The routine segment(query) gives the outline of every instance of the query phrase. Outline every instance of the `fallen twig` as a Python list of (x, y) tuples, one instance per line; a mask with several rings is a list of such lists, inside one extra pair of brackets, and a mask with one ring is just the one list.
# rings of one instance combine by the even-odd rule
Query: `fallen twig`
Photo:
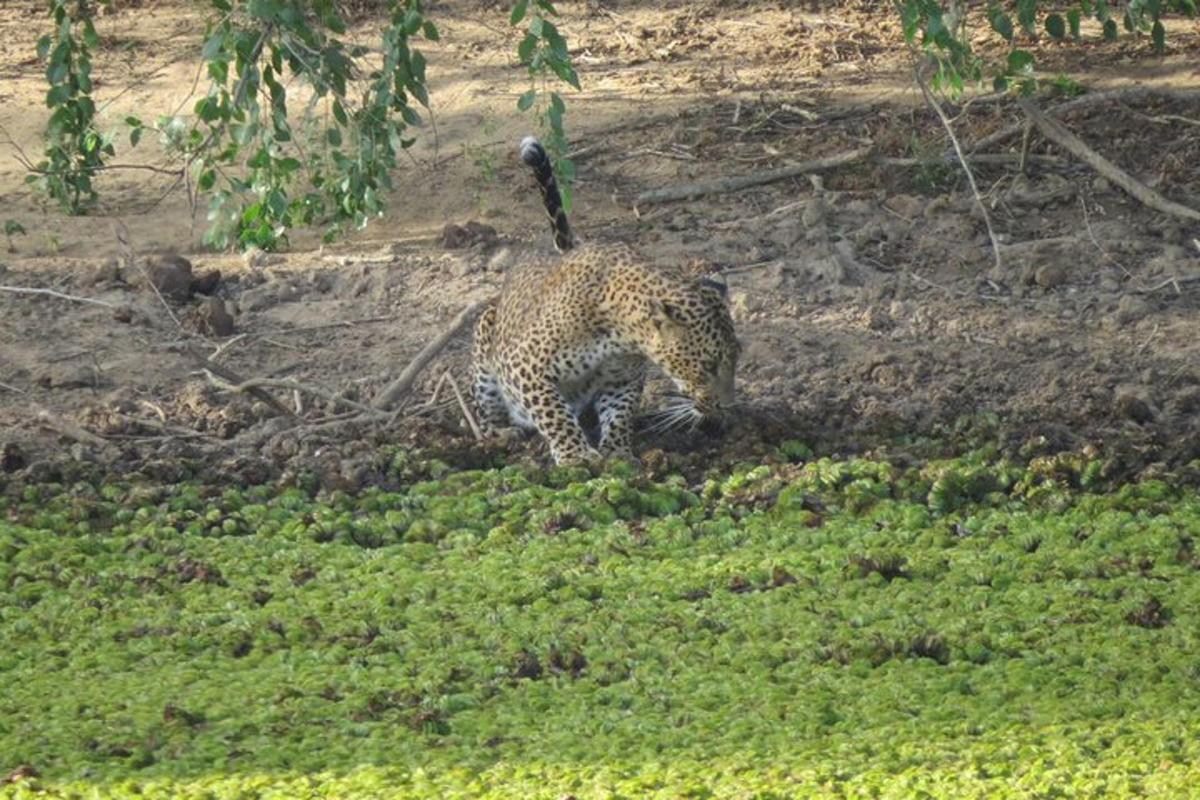
[(38, 295), (48, 296), (84, 304), (95, 305), (111, 309), (116, 309), (120, 307), (110, 302), (95, 299), (65, 294), (51, 289), (8, 286), (0, 286), (0, 291), (19, 294)]
[(115, 234), (127, 266), (130, 270), (136, 265), (142, 275), (177, 328), (182, 329), (180, 321), (168, 304), (143, 263), (138, 261), (129, 240), (128, 229), (121, 220), (115, 220), (113, 225)]
[(61, 434), (81, 443), (107, 449), (112, 447), (113, 445), (100, 436), (86, 429), (74, 422), (57, 415), (44, 408), (38, 408), (36, 414), (37, 419), (44, 425)]
[[(914, 70), (915, 78), (926, 102), (937, 115), (948, 135), (958, 159), (965, 173), (974, 198), (983, 218), (993, 252), (996, 271), (1001, 270), (1003, 263), (1000, 246), (985, 202), (978, 189), (973, 173), (949, 118), (930, 90), (919, 66)], [(1022, 166), (1024, 161), (1022, 156)]]
[(1091, 167), (1101, 175), (1124, 190), (1143, 204), (1157, 211), (1193, 221), (1200, 221), (1200, 212), (1168, 199), (1136, 179), (1091, 148), (1081, 139), (1058, 122), (1050, 118), (1027, 99), (1018, 100), (1023, 111), (1043, 135)]
[(482, 432), (462, 394), (459, 389), (456, 382), (448, 370), (445, 375), (458, 404), (474, 436), (477, 441), (483, 441), (483, 437)]
[(6, 383), (0, 382), (0, 388), (17, 394), (26, 394), (26, 391), (14, 386), (10, 385)]
[[(226, 367), (214, 363), (192, 346), (187, 346), (185, 350), (210, 376), (210, 380), (215, 376), (227, 385), (236, 386), (246, 383), (246, 379)], [(247, 387), (246, 391), (258, 398), (286, 417), (292, 417), (296, 416), (269, 393), (258, 387)]]
[(692, 199), (706, 195), (739, 191), (751, 187), (779, 181), (813, 172), (827, 170), (866, 159), (872, 151), (872, 147), (866, 146), (827, 157), (803, 162), (784, 167), (752, 174), (709, 181), (703, 181), (672, 186), (640, 193), (634, 200), (634, 207), (653, 204)]
[[(1046, 114), (1056, 116), (1080, 108), (1115, 100), (1136, 99), (1143, 99), (1150, 96), (1164, 98), (1192, 101), (1200, 100), (1200, 90), (1174, 89), (1162, 87), (1135, 86), (1086, 94), (1045, 110)], [(984, 137), (973, 145), (972, 152), (988, 148), (1023, 131), (1026, 125), (1025, 120), (998, 130)]]
[(125, 414), (118, 413), (116, 416), (130, 423), (153, 429), (167, 436), (183, 438), (204, 438), (211, 439), (216, 437), (211, 434), (205, 433), (181, 426), (173, 425), (151, 419), (138, 418)]
[(1168, 278), (1155, 285), (1144, 288), (1135, 288), (1133, 291), (1138, 294), (1151, 294), (1168, 287), (1174, 288), (1177, 295), (1182, 295), (1183, 291), (1182, 287), (1195, 283), (1200, 285), (1200, 275), (1194, 276), (1180, 277), (1176, 276)]
[(385, 410), (391, 407), (397, 399), (409, 391), (419, 374), (448, 343), (456, 335), (465, 327), (489, 301), (477, 301), (461, 311), (441, 334), (423, 348), (413, 359), (397, 379), (382, 390), (372, 403), (372, 407), (377, 410)]
[(295, 381), (280, 379), (252, 378), (229, 386), (231, 390), (237, 392), (245, 392), (263, 388), (274, 388), (286, 390), (296, 393), (314, 396), (327, 401), (359, 412), (372, 418), (382, 418), (384, 415), (368, 406), (349, 399), (339, 394), (317, 387)]

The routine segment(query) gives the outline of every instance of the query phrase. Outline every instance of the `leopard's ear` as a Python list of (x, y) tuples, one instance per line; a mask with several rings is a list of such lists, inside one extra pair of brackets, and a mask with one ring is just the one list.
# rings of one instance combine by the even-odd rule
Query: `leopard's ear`
[(701, 286), (717, 291), (723, 298), (727, 298), (728, 294), (728, 285), (722, 273), (718, 272), (714, 272), (702, 278), (700, 282)]

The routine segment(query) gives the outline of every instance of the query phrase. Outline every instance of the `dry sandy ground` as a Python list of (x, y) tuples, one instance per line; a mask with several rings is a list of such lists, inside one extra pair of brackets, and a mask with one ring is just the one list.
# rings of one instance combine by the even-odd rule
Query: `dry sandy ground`
[[(563, 3), (561, 27), (574, 47), (585, 91), (569, 96), (568, 126), (580, 152), (574, 224), (591, 241), (629, 241), (661, 261), (703, 258), (728, 271), (736, 322), (746, 345), (740, 388), (745, 409), (730, 436), (710, 442), (695, 435), (644, 442), (697, 464), (760, 455), (777, 437), (800, 438), (825, 451), (850, 452), (924, 436), (993, 438), (1027, 454), (1095, 446), (1124, 471), (1179, 467), (1200, 456), (1200, 226), (1148, 210), (1035, 134), (1026, 176), (1011, 161), (978, 165), (977, 176), (1005, 250), (996, 268), (983, 224), (941, 129), (910, 84), (896, 23), (869, 3), (674, 3)], [(30, 192), (15, 148), (36, 155), (46, 112), (34, 43), (47, 25), (41, 0), (13, 0), (0, 9), (0, 125), (11, 144), (0, 149), (0, 220), (17, 219), (27, 231), (0, 260), (0, 285), (45, 288), (115, 304), (125, 310), (0, 292), (0, 473), (56, 479), (82, 463), (177, 477), (199, 465), (243, 481), (311, 467), (333, 485), (376, 480), (372, 458), (382, 443), (418, 442), (442, 449), (464, 464), (542, 455), (538, 442), (474, 445), (445, 373), (465, 383), (467, 336), (460, 337), (422, 374), (403, 416), (389, 423), (329, 424), (344, 408), (278, 388), (269, 391), (300, 418), (287, 418), (260, 400), (211, 384), (188, 351), (209, 355), (240, 377), (295, 381), (366, 402), (466, 305), (490, 295), (520, 259), (552, 256), (536, 192), (515, 158), (515, 145), (531, 124), (514, 106), (527, 81), (516, 64), (505, 9), (485, 1), (431, 3), (443, 42), (427, 47), (434, 119), (401, 172), (388, 215), (346, 242), (322, 250), (305, 234), (280, 256), (256, 261), (203, 251), (204, 203), (193, 211), (170, 177), (146, 170), (113, 170), (100, 178), (101, 207), (89, 217), (66, 218)], [(104, 124), (115, 129), (128, 112), (148, 119), (192, 106), (204, 20), (191, 2), (127, 2), (98, 25), (105, 45), (96, 63)], [(1200, 207), (1200, 103), (1150, 94), (1082, 107), (1061, 119), (1115, 162), (1178, 202)], [(1200, 86), (1200, 28), (1189, 22), (1172, 27), (1167, 57), (1153, 56), (1146, 40), (1036, 46), (1049, 78), (1063, 72), (1094, 90), (1136, 84), (1169, 88)], [(233, 315), (233, 333), (215, 336), (202, 323), (212, 301), (203, 293), (169, 303), (176, 323), (118, 254), (114, 219), (125, 222), (138, 252), (183, 252), (199, 274), (220, 270), (210, 291)], [(675, 183), (751, 173), (859, 147), (868, 141), (891, 162), (873, 162), (684, 202), (631, 208), (637, 193)], [(984, 102), (964, 110), (955, 124), (967, 145), (1019, 119), (1011, 105)], [(150, 141), (116, 159), (123, 164), (162, 164), (163, 153)], [(472, 220), (494, 229), (456, 242), (440, 238), (445, 226)], [(989, 147), (988, 154), (1016, 154), (1019, 134)]]

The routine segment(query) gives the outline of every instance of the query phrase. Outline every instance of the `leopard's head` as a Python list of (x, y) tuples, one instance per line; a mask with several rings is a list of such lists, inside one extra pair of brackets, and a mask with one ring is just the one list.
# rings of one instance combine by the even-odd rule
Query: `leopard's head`
[(681, 281), (669, 290), (646, 300), (642, 328), (643, 347), (647, 355), (667, 374), (686, 398), (668, 407), (677, 417), (690, 416), (692, 422), (719, 423), (733, 405), (735, 372), (741, 348), (737, 338), (728, 305), (726, 286), (722, 280), (710, 277), (705, 279)]

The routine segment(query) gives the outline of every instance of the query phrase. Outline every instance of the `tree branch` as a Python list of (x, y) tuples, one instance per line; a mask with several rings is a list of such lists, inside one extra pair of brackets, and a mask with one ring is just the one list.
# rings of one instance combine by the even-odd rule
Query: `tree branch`
[(1124, 190), (1140, 202), (1157, 211), (1193, 221), (1200, 221), (1200, 212), (1166, 198), (1114, 164), (1087, 145), (1084, 141), (1057, 121), (1050, 118), (1029, 99), (1023, 98), (1017, 100), (1025, 114), (1044, 136), (1092, 168), (1101, 175)]

